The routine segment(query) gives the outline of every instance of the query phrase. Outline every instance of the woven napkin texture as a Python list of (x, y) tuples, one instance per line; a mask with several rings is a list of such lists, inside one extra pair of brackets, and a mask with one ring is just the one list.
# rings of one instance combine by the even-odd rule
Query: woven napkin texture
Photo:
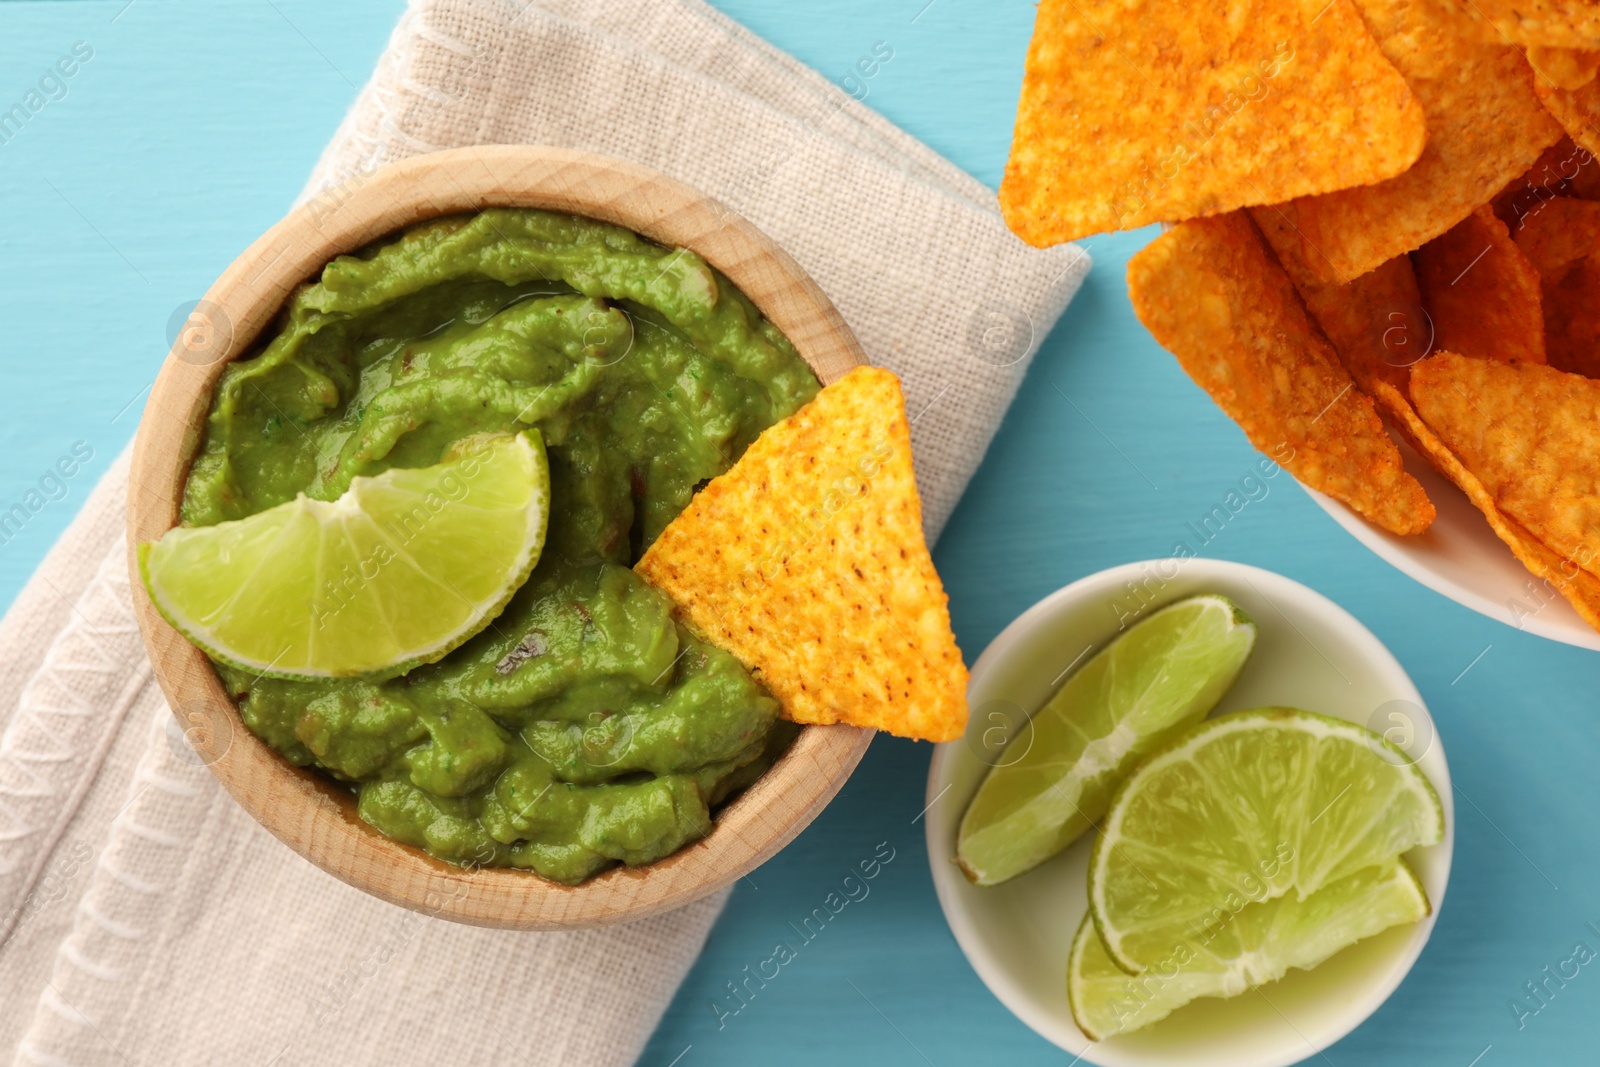
[[(571, 933), (512, 933), (467, 927), (397, 909), (337, 882), (275, 841), (232, 802), (193, 755), (152, 679), (132, 614), (122, 534), (127, 454), (110, 469), (0, 625), (0, 1055), (35, 1066), (427, 1063), (626, 1064), (634, 1061), (704, 942), (726, 894), (635, 924)], [(1032, 355), (1089, 268), (1079, 249), (1029, 250), (1004, 230), (990, 191), (815, 73), (695, 0), (537, 0), (416, 0), (319, 164), (304, 197), (395, 159), (441, 148), (483, 143), (545, 143), (606, 153), (656, 168), (718, 197), (784, 245), (832, 298), (874, 362), (897, 371), (906, 386), (928, 535), (935, 538), (984, 452)], [(894, 77), (892, 58), (876, 76)]]

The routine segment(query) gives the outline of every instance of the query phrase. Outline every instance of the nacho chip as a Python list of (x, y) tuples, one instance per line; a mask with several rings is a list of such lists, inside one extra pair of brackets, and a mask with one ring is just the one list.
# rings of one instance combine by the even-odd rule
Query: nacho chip
[(1600, 202), (1558, 196), (1528, 214), (1514, 239), (1539, 274), (1548, 363), (1557, 369), (1600, 378), (1600, 254)]
[(1539, 45), (1563, 48), (1600, 48), (1600, 9), (1590, 0), (1440, 0), (1440, 8), (1454, 19), (1449, 27), (1459, 33), (1467, 27), (1475, 27), (1480, 39), (1495, 42), (1506, 41), (1526, 45)]
[(1154, 336), (1242, 429), (1254, 446), (1275, 458), (1303, 483), (1340, 500), (1376, 524), (1397, 534), (1421, 533), (1436, 514), (1419, 483), (1403, 470), (1398, 450), (1384, 430), (1370, 398), (1357, 388), (1326, 338), (1310, 321), (1292, 284), (1245, 211), (1185, 222), (1159, 237), (1129, 261), (1129, 292), (1137, 315)]
[[(1572, 173), (1561, 191), (1566, 195), (1585, 200), (1600, 200), (1600, 161), (1586, 149), (1574, 145), (1576, 168), (1570, 162), (1566, 165)], [(1515, 233), (1516, 227), (1508, 220), (1507, 226)], [(1569, 138), (1565, 143), (1572, 143)]]
[(1600, 578), (1539, 540), (1526, 527), (1501, 511), (1490, 493), (1419, 417), (1408, 401), (1389, 383), (1378, 383), (1375, 398), (1416, 450), (1444, 475), (1456, 484), (1485, 517), (1495, 534), (1509, 547), (1520, 562), (1537, 577), (1553, 586), (1577, 611), (1588, 624), (1600, 631)]
[(1403, 392), (1408, 382), (1410, 365), (1425, 357), (1432, 347), (1432, 326), (1422, 308), (1421, 296), (1410, 258), (1402, 254), (1345, 285), (1327, 285), (1304, 263), (1298, 238), (1280, 211), (1271, 206), (1251, 209), (1251, 213), (1301, 297), (1312, 318), (1332, 344), (1340, 360), (1359, 388), (1370, 394), (1374, 381), (1387, 381)]
[(813, 724), (848, 723), (935, 742), (959, 738), (965, 729), (967, 672), (950, 627), (947, 598), (924, 541), (903, 396), (896, 376), (878, 368), (858, 368), (823, 390), (801, 411), (764, 432), (728, 472), (711, 481), (664, 530), (635, 566), (638, 574), (670, 594), (687, 624), (744, 662), (778, 699), (786, 719)]
[(1558, 278), (1578, 260), (1600, 248), (1600, 203), (1569, 197), (1557, 197), (1548, 201), (1536, 211), (1528, 213), (1514, 235), (1515, 242), (1542, 278), (1547, 280)]
[(1444, 233), (1525, 171), (1563, 133), (1533, 92), (1533, 74), (1518, 48), (1480, 42), (1439, 30), (1428, 0), (1359, 0), (1359, 7), (1384, 52), (1405, 77), (1427, 115), (1428, 143), (1417, 163), (1397, 177), (1375, 184), (1296, 200), (1280, 206), (1302, 241), (1304, 259), (1325, 283), (1344, 283)]
[(1383, 56), (1349, 0), (1247, 0), (1231, 5), (1176, 6), (1147, 0), (1043, 0), (1027, 58), (1013, 145), (998, 197), (1009, 226), (1030, 244), (1045, 246), (1094, 233), (1204, 215), (1379, 181), (1399, 174), (1418, 158), (1427, 136), (1422, 111), (1401, 76)]
[(1556, 88), (1566, 90), (1577, 90), (1590, 83), (1600, 71), (1600, 51), (1569, 48), (1561, 48), (1539, 45), (1530, 45), (1526, 50), (1525, 55), (1537, 78), (1547, 81)]
[(1446, 233), (1423, 246), (1413, 255), (1424, 304), (1434, 328), (1434, 346), (1470, 357), (1511, 362), (1545, 363), (1545, 325), (1541, 308), (1540, 277), (1489, 206), (1482, 206)]
[(1523, 219), (1544, 202), (1558, 196), (1573, 196), (1589, 199), (1600, 199), (1600, 164), (1591, 152), (1575, 144), (1570, 137), (1564, 137), (1545, 150), (1525, 174), (1507, 184), (1492, 201), (1494, 213), (1514, 233)]
[(1591, 378), (1600, 378), (1600, 261), (1592, 255), (1578, 262), (1554, 284), (1542, 285), (1546, 340), (1550, 365), (1559, 369)]
[(1490, 494), (1497, 508), (1520, 524), (1561, 557), (1592, 573), (1600, 570), (1600, 430), (1595, 417), (1600, 408), (1600, 382), (1535, 364), (1510, 364), (1471, 359), (1447, 352), (1436, 354), (1412, 369), (1411, 398), (1417, 413)]
[[(1433, 325), (1425, 310), (1410, 256), (1400, 255), (1345, 285), (1323, 284), (1300, 258), (1300, 244), (1275, 207), (1251, 208), (1251, 213), (1299, 293), (1312, 319), (1328, 338), (1357, 387), (1370, 396), (1384, 383), (1403, 396), (1408, 386), (1411, 365), (1427, 356), (1433, 347)], [(1405, 427), (1395, 426), (1406, 437)]]
[(1600, 80), (1595, 80), (1575, 90), (1559, 88), (1541, 79), (1536, 82), (1536, 93), (1545, 108), (1560, 124), (1575, 142), (1592, 153), (1600, 150)]

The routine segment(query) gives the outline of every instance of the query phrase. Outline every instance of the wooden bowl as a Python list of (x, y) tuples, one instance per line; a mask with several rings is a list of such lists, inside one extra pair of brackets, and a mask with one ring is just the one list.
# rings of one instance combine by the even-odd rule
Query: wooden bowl
[[(135, 545), (158, 538), (178, 522), (182, 487), (199, 444), (213, 389), (227, 361), (249, 352), (297, 285), (317, 275), (327, 261), (422, 220), (494, 206), (543, 208), (584, 215), (627, 227), (663, 244), (691, 248), (723, 272), (785, 333), (825, 384), (865, 361), (857, 342), (829, 300), (799, 266), (756, 227), (710, 198), (649, 169), (591, 154), (545, 147), (499, 146), (458, 149), (415, 157), (354, 180), (299, 207), (250, 246), (211, 287), (162, 367), (142, 418), (132, 459), (127, 525), (131, 569)], [(387, 838), (357, 818), (353, 793), (322, 774), (292, 766), (247, 729), (206, 657), (160, 617), (135, 576), (134, 606), (157, 679), (196, 750), (235, 799), (275, 836), (325, 871), (389, 902), (456, 921), (503, 928), (538, 929), (590, 926), (640, 918), (688, 904), (750, 872), (795, 837), (834, 796), (864, 753), (873, 732), (847, 726), (807, 727), (769, 773), (723, 808), (707, 838), (647, 867), (612, 869), (575, 888), (556, 884), (519, 869), (455, 867)]]

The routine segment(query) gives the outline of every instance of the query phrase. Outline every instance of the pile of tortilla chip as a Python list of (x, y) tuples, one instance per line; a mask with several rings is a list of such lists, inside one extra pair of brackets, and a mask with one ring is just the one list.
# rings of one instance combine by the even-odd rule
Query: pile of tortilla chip
[(647, 549), (634, 569), (672, 597), (681, 619), (702, 637), (736, 656), (777, 697), (786, 720), (817, 725), (844, 723), (929, 741), (953, 741), (965, 731), (967, 671), (951, 629), (945, 592), (924, 538), (903, 393), (894, 373), (861, 366), (827, 387), (799, 412), (766, 430), (729, 471), (708, 483)]
[(1155, 222), (1175, 224), (1128, 263), (1130, 295), (1139, 318), (1252, 440), (1302, 480), (1396, 535), (1422, 535), (1436, 515), (1432, 501), (1404, 467), (1394, 433), (1462, 489), (1520, 560), (1600, 630), (1600, 161), (1600, 3), (1583, 0), (1251, 0), (1194, 9), (1142, 0), (1042, 0), (1028, 60), (1015, 138), (999, 198), (1010, 226), (1038, 246)]

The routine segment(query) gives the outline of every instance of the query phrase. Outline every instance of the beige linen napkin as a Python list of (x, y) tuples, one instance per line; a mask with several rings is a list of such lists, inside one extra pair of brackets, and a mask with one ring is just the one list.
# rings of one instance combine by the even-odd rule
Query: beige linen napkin
[[(595, 931), (525, 934), (475, 929), (394, 908), (334, 881), (280, 845), (235, 806), (191, 752), (153, 682), (132, 617), (121, 532), (127, 455), (115, 464), (0, 625), (0, 1047), (31, 1065), (432, 1063), (627, 1064), (636, 1058), (720, 912), (725, 894), (644, 922)], [(907, 389), (928, 533), (935, 538), (986, 448), (1033, 353), (1089, 267), (1077, 248), (1030, 251), (1003, 229), (989, 190), (801, 65), (695, 0), (537, 0), (415, 0), (303, 195), (413, 153), (475, 143), (549, 143), (607, 153), (657, 168), (720, 197), (788, 248), (837, 304), (873, 361), (899, 372)]]

